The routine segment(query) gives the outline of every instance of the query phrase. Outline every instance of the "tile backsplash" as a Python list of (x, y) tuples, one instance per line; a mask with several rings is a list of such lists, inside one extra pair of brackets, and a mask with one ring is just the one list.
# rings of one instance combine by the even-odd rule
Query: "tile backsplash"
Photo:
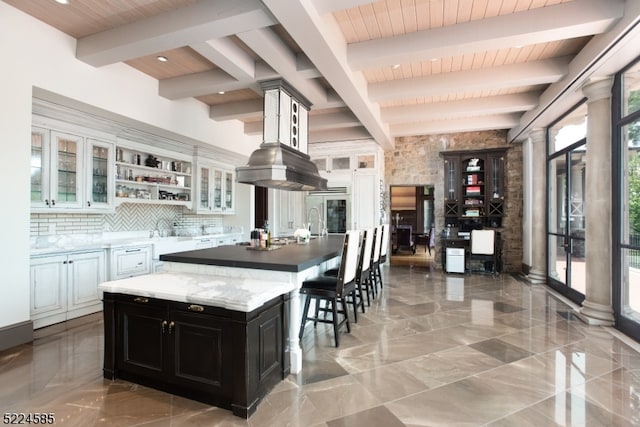
[(168, 206), (149, 204), (126, 203), (117, 206), (115, 212), (107, 214), (65, 213), (48, 214), (50, 213), (31, 214), (31, 224), (30, 233), (31, 237), (50, 235), (75, 234), (86, 234), (106, 232), (137, 231), (145, 231), (171, 227), (176, 234), (189, 234), (195, 230), (199, 232), (204, 228), (217, 227), (224, 228), (223, 217), (215, 215), (195, 215), (181, 206)]

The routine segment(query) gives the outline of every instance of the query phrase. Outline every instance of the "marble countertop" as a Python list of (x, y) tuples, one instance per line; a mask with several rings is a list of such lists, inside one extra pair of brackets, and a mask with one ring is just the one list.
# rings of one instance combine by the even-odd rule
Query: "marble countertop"
[(335, 235), (311, 240), (308, 244), (288, 244), (275, 250), (265, 251), (250, 250), (245, 246), (229, 246), (188, 251), (161, 255), (159, 260), (180, 263), (233, 267), (290, 272), (299, 272), (340, 255), (344, 237)]
[(99, 236), (84, 235), (52, 236), (48, 241), (37, 243), (33, 242), (30, 252), (30, 256), (37, 256), (54, 255), (60, 253), (132, 247), (133, 246), (151, 245), (160, 243), (167, 244), (165, 243), (188, 241), (196, 241), (211, 238), (217, 239), (228, 237), (241, 236), (242, 233), (231, 232), (229, 233), (224, 233), (194, 236), (188, 236), (150, 237), (136, 233), (132, 233), (128, 235), (121, 235), (115, 234), (111, 235)]
[(253, 279), (192, 274), (186, 273), (155, 273), (113, 281), (101, 283), (98, 288), (105, 292), (126, 294), (188, 303), (199, 304), (244, 312), (251, 312), (270, 300), (293, 290), (295, 285), (285, 282), (278, 282)]

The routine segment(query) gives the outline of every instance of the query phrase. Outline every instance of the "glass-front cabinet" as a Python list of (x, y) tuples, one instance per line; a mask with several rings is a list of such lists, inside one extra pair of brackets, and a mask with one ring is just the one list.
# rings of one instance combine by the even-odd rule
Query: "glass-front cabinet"
[(50, 209), (81, 208), (82, 160), (82, 154), (83, 138), (79, 136), (52, 131), (40, 128), (33, 128), (32, 135), (31, 181), (32, 185), (31, 197), (32, 207)]
[(31, 140), (31, 205), (33, 211), (46, 212), (71, 209), (86, 210), (108, 210), (113, 208), (113, 172), (112, 168), (114, 147), (112, 143), (33, 126)]
[(502, 149), (497, 150), (493, 150), (454, 152), (441, 152), (444, 160), (444, 196), (445, 224), (462, 228), (474, 228), (478, 226), (496, 228), (502, 227), (502, 218), (505, 212), (505, 193), (504, 178), (506, 151)]
[(234, 213), (235, 206), (234, 202), (235, 196), (235, 172), (224, 167), (206, 161), (198, 160), (197, 175), (197, 183), (198, 187), (197, 192), (198, 199), (196, 205), (196, 212), (203, 214), (219, 213), (228, 214)]
[(87, 139), (87, 166), (88, 183), (86, 191), (86, 208), (102, 209), (113, 205), (115, 192), (113, 175), (114, 155), (114, 151), (113, 144), (93, 139)]

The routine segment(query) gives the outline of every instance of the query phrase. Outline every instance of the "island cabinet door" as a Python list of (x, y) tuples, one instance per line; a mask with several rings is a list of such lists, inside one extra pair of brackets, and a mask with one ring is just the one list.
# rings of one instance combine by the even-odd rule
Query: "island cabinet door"
[[(233, 343), (228, 319), (205, 313), (192, 313), (179, 310), (170, 310), (170, 331), (172, 352), (169, 361), (173, 375), (171, 382), (178, 386), (194, 391), (204, 393), (215, 401), (218, 406), (230, 407), (231, 402), (231, 392), (233, 388), (231, 367), (233, 358), (233, 351), (231, 347)], [(211, 309), (196, 305), (190, 305), (190, 307)]]
[(119, 338), (116, 343), (116, 363), (120, 372), (138, 377), (144, 377), (159, 380), (166, 376), (166, 369), (167, 365), (166, 356), (168, 352), (166, 335), (169, 327), (166, 305), (162, 304), (155, 304), (147, 298), (141, 297), (134, 297), (132, 303), (120, 302), (118, 312)]

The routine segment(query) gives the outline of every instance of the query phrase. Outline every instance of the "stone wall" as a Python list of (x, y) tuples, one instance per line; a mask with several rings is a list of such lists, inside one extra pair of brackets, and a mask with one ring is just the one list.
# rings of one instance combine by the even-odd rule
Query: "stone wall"
[[(506, 190), (506, 213), (499, 231), (504, 242), (503, 263), (505, 272), (520, 272), (522, 264), (522, 216), (523, 212), (522, 149), (521, 144), (507, 144), (507, 131), (480, 131), (464, 133), (402, 137), (395, 139), (395, 150), (385, 152), (385, 202), (387, 218), (390, 217), (389, 189), (391, 185), (432, 185), (435, 189), (435, 203), (436, 229), (438, 236), (444, 227), (444, 162), (440, 153), (445, 151), (478, 150), (493, 148), (507, 148), (505, 182)], [(441, 251), (437, 241), (436, 267), (440, 269)]]

